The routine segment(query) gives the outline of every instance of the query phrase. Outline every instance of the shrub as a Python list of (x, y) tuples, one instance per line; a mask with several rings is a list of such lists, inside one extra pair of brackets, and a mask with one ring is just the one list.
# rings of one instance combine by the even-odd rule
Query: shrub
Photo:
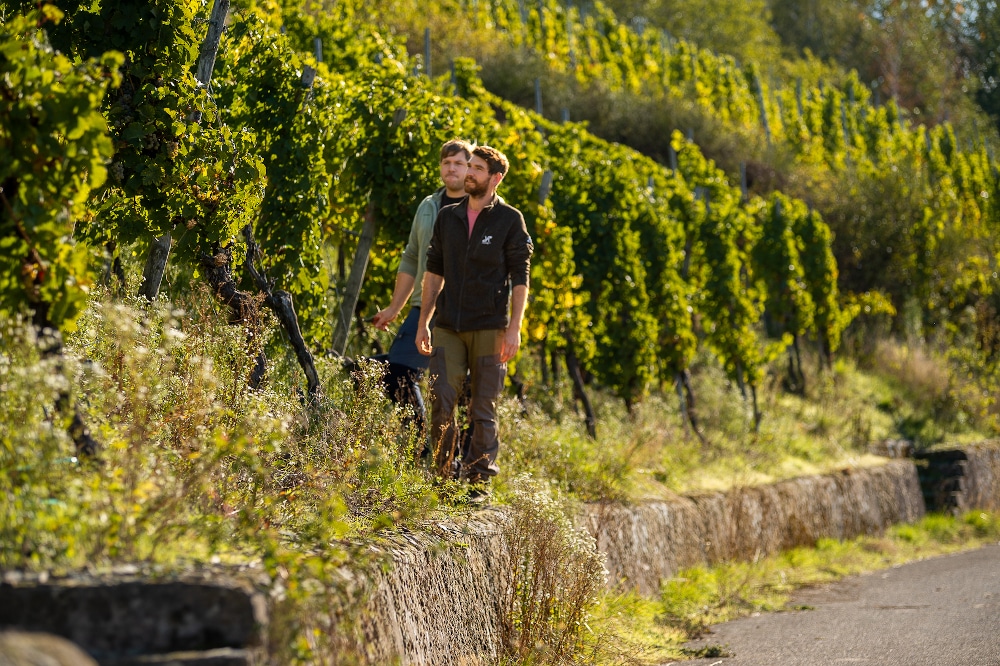
[(503, 659), (510, 664), (555, 664), (580, 663), (586, 651), (586, 621), (607, 581), (603, 558), (591, 536), (573, 524), (569, 507), (550, 487), (523, 475), (514, 481), (510, 498), (511, 516), (506, 528), (506, 537), (513, 553), (511, 585), (506, 612), (507, 622), (503, 629)]

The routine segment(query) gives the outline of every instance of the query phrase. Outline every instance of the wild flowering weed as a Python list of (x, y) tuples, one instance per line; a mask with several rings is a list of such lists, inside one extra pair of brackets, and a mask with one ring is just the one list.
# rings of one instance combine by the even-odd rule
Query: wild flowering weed
[(572, 506), (551, 487), (528, 476), (520, 476), (513, 481), (510, 499), (510, 518), (505, 532), (512, 555), (511, 587), (506, 615), (508, 623), (504, 628), (504, 657), (511, 663), (552, 664), (575, 663), (587, 649), (588, 638), (587, 619), (605, 585), (607, 575), (602, 555), (597, 551), (593, 538), (574, 524)]
[[(0, 351), (4, 396), (0, 469), (13, 492), (2, 501), (16, 519), (5, 521), (3, 528), (21, 535), (0, 545), (4, 565), (155, 559), (162, 544), (184, 536), (198, 543), (185, 545), (186, 553), (203, 555), (220, 549), (243, 548), (245, 539), (262, 530), (287, 535), (291, 540), (329, 539), (365, 531), (423, 503), (432, 502), (429, 483), (411, 457), (415, 440), (378, 390), (378, 367), (367, 367), (355, 392), (345, 374), (329, 364), (324, 367), (328, 396), (321, 405), (305, 406), (287, 386), (295, 381), (281, 376), (284, 361), (278, 352), (268, 387), (256, 391), (247, 387), (253, 336), (265, 333), (222, 324), (211, 311), (182, 312), (165, 304), (95, 300), (80, 322), (79, 331), (66, 341), (66, 373), (54, 373), (53, 362), (40, 358), (30, 325), (5, 321)], [(102, 448), (97, 462), (75, 461), (65, 432), (51, 417), (55, 394), (68, 382)], [(41, 530), (28, 526), (40, 522), (53, 529)]]
[[(258, 331), (225, 323), (208, 294), (195, 291), (180, 309), (164, 302), (95, 298), (67, 342), (61, 366), (40, 356), (32, 327), (24, 321), (0, 321), (0, 487), (0, 568), (63, 569), (146, 561), (173, 568), (206, 561), (257, 562), (271, 575), (277, 617), (271, 627), (287, 661), (316, 661), (318, 655), (351, 654), (352, 628), (333, 629), (338, 608), (362, 602), (365, 592), (340, 571), (344, 562), (362, 557), (348, 542), (425, 513), (437, 503), (428, 475), (412, 458), (418, 435), (403, 426), (404, 414), (392, 408), (379, 388), (381, 368), (371, 363), (352, 381), (335, 361), (319, 359), (325, 397), (317, 404), (305, 404), (297, 393), (297, 368), (280, 343), (264, 344), (273, 332), (266, 319)], [(70, 392), (102, 447), (96, 459), (78, 459), (53, 406), (60, 390)], [(270, 357), (268, 378), (260, 389), (247, 385), (257, 353), (266, 349)]]

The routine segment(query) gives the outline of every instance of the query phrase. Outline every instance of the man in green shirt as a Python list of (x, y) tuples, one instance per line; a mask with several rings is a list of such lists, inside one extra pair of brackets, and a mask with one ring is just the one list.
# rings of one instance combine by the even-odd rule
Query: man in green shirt
[(440, 175), (443, 186), (420, 203), (413, 220), (409, 237), (397, 274), (396, 281), (390, 304), (375, 315), (373, 321), (374, 327), (384, 330), (396, 319), (408, 301), (411, 307), (390, 347), (385, 381), (390, 396), (395, 402), (413, 407), (415, 423), (422, 431), (425, 421), (425, 407), (418, 383), (428, 364), (428, 358), (420, 354), (414, 342), (420, 317), (423, 276), (426, 268), (427, 252), (437, 216), (442, 207), (458, 203), (466, 197), (465, 180), (473, 147), (463, 140), (453, 139), (443, 145), (440, 152)]

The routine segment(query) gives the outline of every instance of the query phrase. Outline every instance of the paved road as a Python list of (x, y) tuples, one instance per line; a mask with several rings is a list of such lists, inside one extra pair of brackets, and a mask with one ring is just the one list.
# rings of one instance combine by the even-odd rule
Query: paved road
[(724, 645), (732, 656), (727, 658), (705, 658), (675, 663), (685, 666), (820, 666), (856, 664), (876, 666), (1000, 666), (1000, 544), (965, 553), (922, 561), (796, 593), (790, 605), (807, 605), (813, 609), (761, 615), (717, 626), (701, 640), (688, 645), (697, 649), (707, 645)]

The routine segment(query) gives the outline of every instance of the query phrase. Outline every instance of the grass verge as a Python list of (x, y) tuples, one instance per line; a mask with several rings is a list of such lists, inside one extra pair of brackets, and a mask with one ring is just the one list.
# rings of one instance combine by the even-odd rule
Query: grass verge
[(778, 555), (747, 563), (728, 563), (716, 566), (687, 569), (663, 584), (659, 598), (648, 598), (630, 592), (605, 594), (590, 624), (594, 637), (613, 635), (621, 654), (629, 654), (630, 662), (618, 657), (599, 663), (649, 665), (702, 656), (725, 656), (693, 653), (684, 647), (684, 643), (701, 635), (709, 626), (763, 612), (786, 610), (791, 593), (800, 588), (833, 582), (847, 576), (872, 572), (913, 561), (976, 548), (1000, 540), (1000, 514), (975, 511), (960, 517), (929, 515), (917, 524), (895, 526), (879, 537), (862, 537), (845, 541), (821, 540), (815, 548), (797, 548)]
[(804, 396), (782, 391), (780, 362), (758, 392), (764, 419), (756, 430), (748, 406), (715, 361), (707, 357), (699, 360), (693, 378), (701, 440), (685, 427), (676, 397), (668, 391), (654, 393), (628, 413), (620, 402), (596, 390), (592, 397), (598, 417), (598, 440), (590, 440), (572, 407), (568, 387), (531, 385), (530, 358), (523, 362), (531, 399), (525, 408), (511, 399), (503, 403), (500, 423), (504, 464), (518, 473), (526, 470), (556, 482), (563, 490), (584, 501), (612, 499), (630, 501), (657, 498), (674, 493), (723, 490), (733, 487), (764, 484), (799, 476), (883, 464), (885, 459), (871, 453), (872, 445), (888, 440), (909, 440), (919, 449), (942, 444), (966, 444), (996, 437), (996, 431), (983, 419), (955, 418), (956, 410), (940, 408), (956, 401), (960, 387), (956, 381), (941, 383), (951, 370), (946, 359), (923, 352), (918, 363), (901, 364), (900, 360), (914, 356), (905, 346), (883, 342), (877, 364), (861, 367), (846, 357), (837, 361), (832, 370), (810, 376)]

